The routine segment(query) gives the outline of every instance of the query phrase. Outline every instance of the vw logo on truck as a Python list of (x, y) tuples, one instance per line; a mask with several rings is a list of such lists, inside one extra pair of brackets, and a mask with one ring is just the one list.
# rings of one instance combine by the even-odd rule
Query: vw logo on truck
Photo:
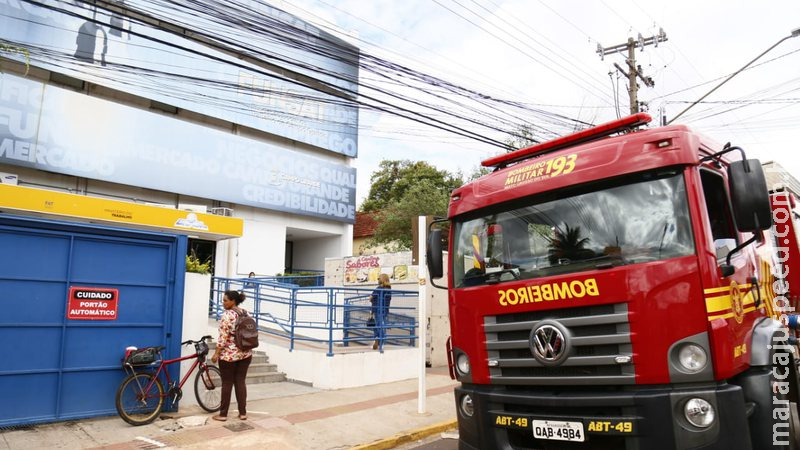
[(534, 357), (539, 363), (549, 366), (559, 365), (565, 361), (569, 353), (569, 343), (566, 330), (557, 321), (549, 320), (545, 320), (532, 330), (529, 339), (530, 348)]

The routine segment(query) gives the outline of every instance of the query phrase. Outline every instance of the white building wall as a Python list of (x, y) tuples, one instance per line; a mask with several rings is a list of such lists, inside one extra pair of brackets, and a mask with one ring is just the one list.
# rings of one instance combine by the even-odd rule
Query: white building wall
[(325, 258), (334, 255), (338, 255), (341, 250), (342, 236), (336, 236), (334, 237), (328, 237), (312, 239), (300, 241), (294, 243), (294, 251), (293, 266), (294, 270), (304, 269), (305, 270), (318, 270), (323, 271)]
[(294, 242), (294, 266), (299, 268), (323, 270), (325, 258), (343, 255), (352, 248), (352, 225), (344, 223), (239, 205), (231, 205), (235, 217), (243, 218), (244, 223), (243, 236), (238, 239), (218, 243), (215, 265), (216, 271), (215, 275), (234, 278), (246, 277), (251, 271), (262, 277), (284, 272), (286, 240)]
[(274, 275), (283, 271), (284, 261), (285, 235), (285, 227), (276, 220), (245, 220), (243, 236), (238, 239), (238, 255), (236, 269), (237, 276), (245, 276), (251, 271), (261, 275)]
[(414, 378), (418, 373), (419, 362), (418, 350), (414, 348), (394, 348), (383, 353), (375, 351), (366, 351), (354, 353), (341, 353), (330, 357), (323, 351), (298, 348), (290, 352), (284, 345), (277, 345), (265, 340), (264, 350), (270, 355), (270, 361), (278, 365), (279, 370), (285, 373), (288, 379), (304, 382), (321, 389), (339, 389), (392, 382)]
[[(204, 335), (211, 335), (216, 342), (217, 337), (217, 333), (208, 331), (208, 307), (209, 287), (211, 280), (210, 275), (202, 275), (194, 273), (185, 273), (185, 285), (183, 303), (182, 333), (180, 341), (193, 340), (197, 340)], [(181, 363), (180, 375), (182, 380), (195, 360), (188, 360)], [(181, 346), (181, 356), (187, 356), (196, 352), (193, 346)]]

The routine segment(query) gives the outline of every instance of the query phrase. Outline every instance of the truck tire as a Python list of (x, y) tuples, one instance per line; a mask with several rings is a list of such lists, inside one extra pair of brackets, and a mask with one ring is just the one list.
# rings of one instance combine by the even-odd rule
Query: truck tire
[[(800, 414), (798, 414), (798, 399), (800, 396), (795, 359), (792, 355), (789, 366), (781, 366), (773, 365), (772, 370), (775, 373), (780, 373), (786, 370), (788, 374), (785, 381), (790, 383), (789, 386), (790, 390), (788, 394), (783, 394), (777, 391), (775, 385), (778, 381), (774, 376), (770, 376), (770, 392), (774, 397), (780, 401), (788, 401), (789, 412), (788, 425), (788, 444), (789, 450), (800, 450)], [(781, 422), (773, 417), (772, 427)], [(788, 448), (784, 444), (773, 448)], [(775, 434), (775, 428), (773, 428), (771, 433)], [(776, 403), (776, 410), (778, 405)]]
[[(755, 404), (752, 415), (748, 419), (753, 449), (781, 449), (800, 450), (800, 417), (796, 400), (797, 384), (791, 385), (789, 394), (774, 394), (775, 381), (772, 367), (751, 367), (749, 370), (732, 380), (731, 383), (738, 385), (742, 388), (745, 402)], [(780, 401), (789, 400), (789, 412), (788, 425), (776, 426), (779, 421), (772, 416), (778, 405), (773, 400), (773, 396)], [(782, 437), (781, 442), (788, 441), (788, 445), (775, 445), (773, 437), (775, 430), (788, 433), (788, 437)]]

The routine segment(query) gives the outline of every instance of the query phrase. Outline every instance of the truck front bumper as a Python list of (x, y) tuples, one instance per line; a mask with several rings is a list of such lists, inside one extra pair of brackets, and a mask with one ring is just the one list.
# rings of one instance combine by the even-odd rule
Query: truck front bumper
[[(465, 384), (455, 390), (455, 396), (459, 426), (459, 450), (492, 450), (543, 449), (642, 450), (725, 449), (751, 450), (751, 446), (743, 394), (739, 386), (725, 384), (686, 388), (674, 386), (632, 386), (623, 390), (561, 390), (513, 389), (498, 386)], [(715, 420), (709, 427), (702, 429), (691, 425), (684, 416), (685, 403), (692, 398), (701, 398), (710, 403), (715, 410)], [(534, 424), (542, 424), (545, 420), (548, 424), (570, 422), (574, 428), (582, 428), (583, 439), (568, 441), (538, 438), (534, 436)], [(474, 413), (470, 418), (465, 415), (460, 406), (465, 395), (471, 396)]]

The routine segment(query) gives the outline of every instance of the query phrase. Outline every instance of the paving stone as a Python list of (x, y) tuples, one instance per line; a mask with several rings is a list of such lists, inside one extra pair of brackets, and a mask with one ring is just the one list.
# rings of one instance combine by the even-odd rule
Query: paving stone
[(210, 416), (187, 416), (189, 417), (184, 417), (177, 420), (177, 423), (181, 425), (181, 427), (186, 428), (190, 428), (202, 426), (206, 424)]

